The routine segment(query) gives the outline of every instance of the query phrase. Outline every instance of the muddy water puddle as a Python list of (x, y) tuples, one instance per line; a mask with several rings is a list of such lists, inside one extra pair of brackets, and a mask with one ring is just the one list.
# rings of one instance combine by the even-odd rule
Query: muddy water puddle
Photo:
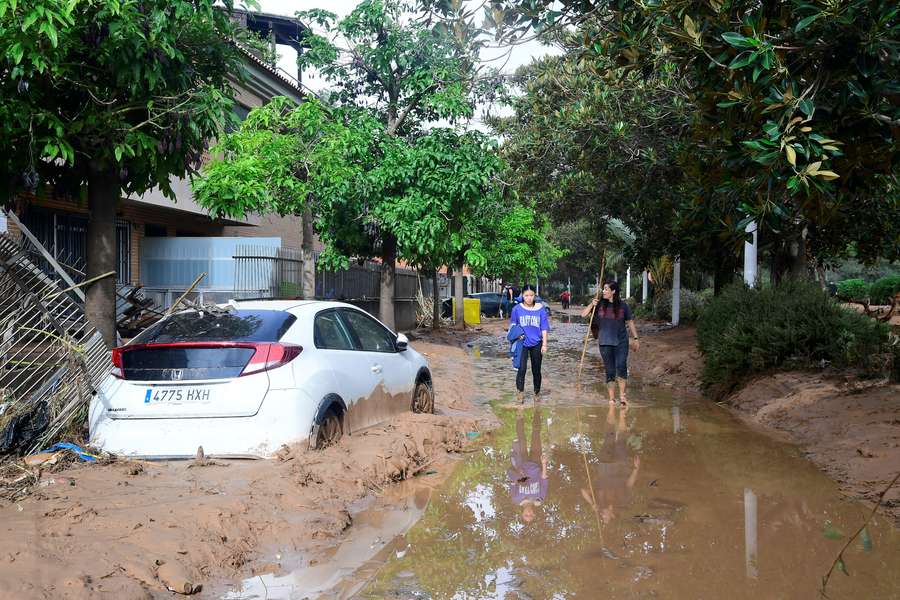
[[(487, 436), (424, 501), (412, 494), (406, 516), (369, 514), (373, 521), (348, 537), (348, 548), (336, 550), (327, 568), (306, 567), (282, 578), (270, 578), (238, 598), (433, 598), (437, 599), (702, 598), (817, 598), (822, 578), (845, 543), (865, 519), (868, 509), (841, 496), (835, 485), (793, 448), (750, 430), (724, 410), (703, 399), (666, 388), (642, 386), (637, 372), (629, 393), (633, 406), (625, 409), (608, 405), (603, 399), (595, 349), (585, 371), (586, 391), (580, 396), (574, 384), (584, 325), (557, 323), (544, 364), (546, 400), (541, 406), (512, 407), (514, 374), (501, 339), (485, 338), (472, 342), (471, 355), (485, 402), (491, 402), (504, 425)], [(830, 598), (900, 598), (900, 534), (887, 520), (877, 517), (844, 554), (845, 573), (836, 569), (827, 590)]]

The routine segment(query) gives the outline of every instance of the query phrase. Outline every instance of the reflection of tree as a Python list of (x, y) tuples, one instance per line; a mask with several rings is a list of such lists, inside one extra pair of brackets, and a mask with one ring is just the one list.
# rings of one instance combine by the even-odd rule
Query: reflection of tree
[(263, 321), (261, 317), (252, 313), (215, 313), (200, 311), (190, 311), (171, 316), (146, 331), (136, 342), (143, 343), (167, 343), (183, 341), (231, 341), (250, 337), (261, 328)]

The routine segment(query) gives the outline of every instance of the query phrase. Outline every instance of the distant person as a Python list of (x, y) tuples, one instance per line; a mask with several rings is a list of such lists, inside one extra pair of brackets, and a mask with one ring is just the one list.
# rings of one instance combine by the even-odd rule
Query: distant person
[(525, 523), (531, 523), (535, 517), (537, 507), (541, 506), (547, 497), (549, 486), (547, 469), (548, 459), (542, 450), (541, 435), (542, 420), (540, 407), (535, 407), (532, 422), (530, 448), (525, 434), (524, 419), (524, 411), (519, 409), (516, 420), (517, 439), (513, 442), (510, 457), (511, 466), (507, 473), (508, 487), (512, 502), (522, 510), (522, 517)]
[(567, 310), (569, 307), (571, 298), (571, 294), (568, 290), (564, 290), (560, 296), (561, 301), (563, 310)]
[(506, 285), (502, 290), (501, 295), (500, 313), (501, 318), (507, 318), (510, 314), (513, 304), (514, 304), (510, 286)]
[(607, 416), (603, 442), (598, 447), (596, 461), (590, 461), (595, 475), (592, 479), (594, 489), (582, 488), (581, 495), (598, 515), (603, 524), (608, 524), (627, 507), (640, 470), (640, 457), (632, 452), (627, 442), (627, 429), (625, 418), (628, 411), (627, 405), (620, 408), (617, 419), (615, 404), (610, 404)]
[(549, 328), (549, 320), (543, 305), (535, 302), (536, 294), (534, 286), (526, 285), (522, 295), (522, 303), (514, 306), (510, 316), (510, 326), (517, 325), (524, 330), (522, 354), (516, 378), (517, 400), (520, 404), (524, 403), (524, 385), (527, 366), (530, 360), (533, 381), (534, 397), (535, 402), (539, 402), (542, 381), (541, 372), (542, 355), (547, 352), (547, 345)]
[[(594, 308), (593, 320), (591, 324), (592, 331), (596, 331), (601, 355), (604, 363), (609, 403), (615, 403), (616, 380), (618, 382), (620, 403), (627, 404), (626, 388), (628, 373), (627, 363), (630, 348), (639, 350), (639, 340), (632, 312), (627, 303), (620, 298), (619, 285), (613, 281), (604, 284), (600, 301), (596, 297), (582, 312), (582, 317), (587, 317)], [(629, 343), (627, 330), (630, 330), (633, 340)]]

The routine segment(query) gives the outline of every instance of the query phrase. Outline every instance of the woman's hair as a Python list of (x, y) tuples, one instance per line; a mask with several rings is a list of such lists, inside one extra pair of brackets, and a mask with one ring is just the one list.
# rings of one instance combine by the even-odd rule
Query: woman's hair
[[(617, 316), (620, 308), (621, 302), (619, 284), (615, 281), (606, 281), (603, 286), (609, 286), (613, 293), (613, 298), (612, 302), (614, 314)], [(608, 307), (609, 303), (601, 294), (601, 304), (604, 308), (604, 309)]]
[(525, 291), (531, 291), (537, 293), (535, 286), (530, 284), (527, 284), (523, 286), (521, 294), (522, 293), (523, 295)]

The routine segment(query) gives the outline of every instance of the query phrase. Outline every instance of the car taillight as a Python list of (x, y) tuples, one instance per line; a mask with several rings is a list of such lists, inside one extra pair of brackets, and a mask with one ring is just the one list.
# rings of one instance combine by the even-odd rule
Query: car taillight
[(122, 348), (118, 347), (112, 350), (112, 361), (113, 367), (111, 373), (114, 376), (118, 378), (123, 378), (124, 374), (123, 369)]
[(302, 347), (297, 345), (277, 343), (254, 343), (255, 353), (242, 371), (240, 376), (252, 374), (276, 368), (286, 364), (298, 356), (302, 351)]

